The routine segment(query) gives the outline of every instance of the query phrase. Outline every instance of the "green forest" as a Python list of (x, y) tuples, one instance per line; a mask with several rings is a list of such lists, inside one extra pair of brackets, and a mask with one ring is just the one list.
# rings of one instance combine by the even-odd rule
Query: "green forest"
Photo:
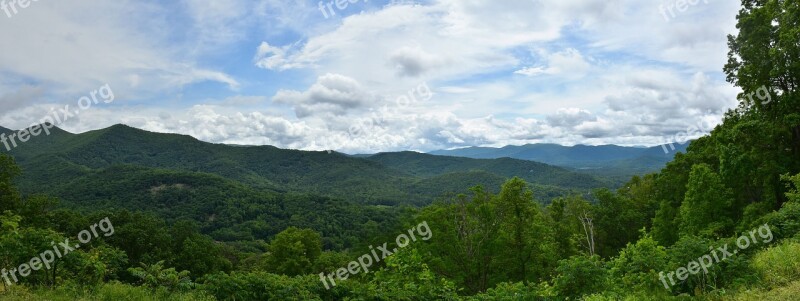
[(724, 71), (729, 82), (742, 90), (738, 104), (710, 134), (694, 141), (659, 172), (633, 177), (618, 188), (611, 180), (530, 161), (511, 159), (469, 159), (402, 152), (358, 158), (336, 153), (291, 151), (268, 147), (241, 147), (203, 143), (187, 136), (156, 134), (122, 126), (76, 135), (57, 131), (0, 156), (0, 300), (507, 300), (795, 300), (800, 293), (800, 91), (800, 0), (742, 0), (736, 35), (729, 37), (729, 55)]

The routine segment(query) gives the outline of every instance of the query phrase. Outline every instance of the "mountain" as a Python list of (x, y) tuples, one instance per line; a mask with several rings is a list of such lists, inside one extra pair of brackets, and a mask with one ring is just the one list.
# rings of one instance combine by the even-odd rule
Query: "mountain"
[(485, 147), (471, 147), (459, 149), (434, 151), (429, 153), (435, 155), (454, 156), (481, 159), (495, 159), (504, 157), (541, 162), (547, 164), (564, 167), (572, 170), (605, 177), (613, 177), (617, 185), (621, 181), (629, 180), (631, 176), (655, 172), (664, 167), (666, 163), (672, 160), (677, 152), (686, 152), (689, 143), (682, 144), (674, 143), (675, 151), (668, 146), (666, 154), (662, 146), (648, 147), (628, 147), (612, 145), (589, 146), (587, 145), (563, 146), (555, 144), (530, 144), (519, 146), (511, 145), (499, 148)]
[(543, 162), (549, 164), (579, 168), (585, 165), (593, 165), (598, 162), (613, 162), (638, 159), (644, 157), (652, 157), (668, 162), (674, 157), (674, 153), (678, 151), (684, 152), (688, 143), (683, 145), (675, 144), (676, 150), (665, 153), (661, 146), (645, 148), (610, 145), (590, 146), (586, 145), (564, 146), (553, 144), (530, 144), (519, 146), (510, 145), (501, 148), (481, 147), (472, 147), (459, 149), (434, 151), (429, 154), (456, 156), (475, 158), (500, 158), (505, 157)]
[[(509, 159), (486, 160), (440, 156), (407, 152), (381, 154), (362, 158), (336, 153), (302, 151), (281, 149), (271, 146), (235, 146), (203, 142), (186, 135), (154, 133), (122, 125), (117, 125), (76, 135), (54, 128), (49, 136), (36, 137), (11, 151), (25, 172), (19, 186), (30, 191), (34, 189), (61, 197), (69, 195), (70, 184), (128, 166), (136, 169), (120, 169), (132, 173), (152, 173), (171, 172), (183, 176), (213, 175), (259, 190), (274, 193), (306, 193), (343, 199), (362, 204), (396, 205), (401, 204), (426, 204), (445, 194), (464, 191), (475, 184), (491, 184), (495, 190), (504, 179), (518, 175), (538, 187), (536, 195), (542, 198), (587, 190), (607, 185), (596, 178), (557, 167), (529, 161)], [(89, 186), (81, 198), (64, 198), (69, 203), (100, 201), (103, 193), (92, 192)], [(163, 181), (153, 180), (150, 188), (166, 185)], [(169, 185), (183, 184), (172, 181)], [(140, 192), (149, 191), (143, 187)]]
[(505, 178), (510, 178), (516, 176), (520, 177), (531, 183), (580, 188), (590, 188), (602, 186), (601, 182), (590, 176), (571, 172), (564, 169), (537, 162), (509, 158), (489, 159), (476, 159), (448, 156), (441, 156), (412, 152), (400, 152), (396, 153), (382, 153), (371, 156), (365, 159), (377, 162), (385, 166), (416, 176), (431, 177), (449, 173), (475, 171), (488, 171)]

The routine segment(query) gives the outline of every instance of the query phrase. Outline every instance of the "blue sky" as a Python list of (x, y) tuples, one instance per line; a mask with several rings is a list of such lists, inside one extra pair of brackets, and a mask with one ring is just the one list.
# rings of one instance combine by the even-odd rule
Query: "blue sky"
[[(114, 103), (96, 105), (58, 126), (73, 132), (83, 132), (121, 123), (156, 132), (188, 134), (205, 141), (219, 143), (269, 145), (299, 149), (331, 149), (355, 153), (406, 150), (424, 151), (469, 146), (496, 146), (528, 143), (657, 145), (686, 132), (699, 123), (711, 125), (719, 123), (724, 112), (735, 105), (738, 89), (725, 82), (721, 69), (726, 60), (726, 35), (735, 33), (736, 1), (699, 1), (680, 10), (673, 1), (597, 0), (520, 0), (340, 1), (344, 9), (336, 8), (336, 1), (264, 0), (101, 1), (83, 0), (61, 2), (41, 0), (8, 15), (0, 9), (0, 37), (4, 44), (0, 57), (0, 126), (23, 129), (47, 115), (51, 108), (77, 103), (77, 99), (108, 83), (116, 95)], [(417, 101), (397, 102), (404, 95), (416, 95)]]

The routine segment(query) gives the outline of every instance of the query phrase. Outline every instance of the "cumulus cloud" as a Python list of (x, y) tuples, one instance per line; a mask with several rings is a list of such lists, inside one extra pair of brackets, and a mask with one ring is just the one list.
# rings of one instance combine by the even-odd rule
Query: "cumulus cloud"
[(415, 77), (427, 72), (427, 71), (445, 63), (445, 59), (440, 58), (426, 52), (418, 47), (404, 47), (390, 53), (390, 60), (397, 70), (397, 73), (402, 76), (408, 76)]
[(561, 126), (572, 127), (584, 123), (584, 122), (597, 121), (597, 117), (590, 112), (589, 111), (577, 108), (562, 108), (557, 111), (556, 114), (550, 115), (547, 117), (547, 121), (554, 126)]
[(318, 78), (317, 82), (306, 91), (280, 90), (273, 98), (274, 102), (292, 105), (298, 118), (304, 118), (314, 115), (331, 113), (340, 115), (344, 114), (348, 111), (357, 109), (376, 104), (380, 101), (379, 97), (369, 92), (355, 80), (346, 76), (338, 74), (327, 74)]

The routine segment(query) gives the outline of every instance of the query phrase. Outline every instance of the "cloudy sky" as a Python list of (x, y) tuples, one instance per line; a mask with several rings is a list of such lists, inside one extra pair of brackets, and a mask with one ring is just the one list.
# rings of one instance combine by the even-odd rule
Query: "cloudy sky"
[(439, 0), (417, 1), (339, 0), (339, 8), (335, 1), (275, 0), (186, 0), (176, 1), (124, 0), (106, 1), (78, 0), (64, 1), (43, 0), (0, 12), (0, 125), (19, 130), (66, 106), (79, 107), (78, 100), (107, 83), (114, 91), (114, 102), (93, 104), (59, 126), (71, 132), (83, 132), (121, 123), (151, 131), (188, 134), (202, 140), (217, 143), (271, 145), (286, 148), (368, 153), (406, 149), (423, 151), (469, 146), (497, 146), (528, 143), (658, 145), (697, 125), (707, 129), (719, 122), (723, 113), (736, 104), (738, 89), (725, 82), (722, 67), (726, 60), (726, 35), (734, 32), (738, 1), (701, 0), (680, 10), (673, 1), (609, 0)]

